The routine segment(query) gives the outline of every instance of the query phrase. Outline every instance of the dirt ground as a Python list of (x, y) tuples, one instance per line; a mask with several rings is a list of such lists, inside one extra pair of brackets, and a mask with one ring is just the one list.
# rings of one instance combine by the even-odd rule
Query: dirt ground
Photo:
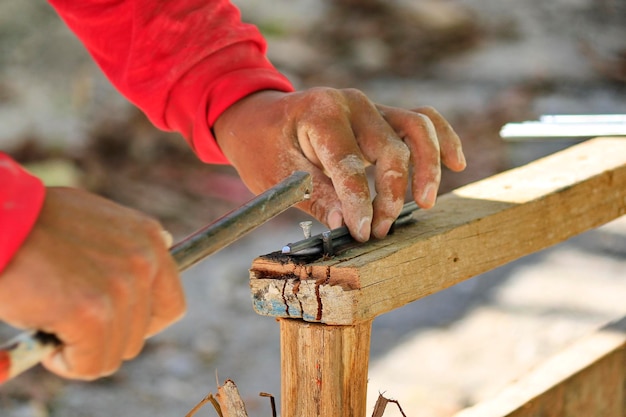
[[(504, 143), (497, 133), (503, 124), (553, 113), (626, 113), (626, 5), (618, 0), (448, 0), (397, 1), (237, 0), (245, 19), (258, 25), (268, 38), (270, 59), (300, 88), (318, 85), (361, 88), (376, 102), (410, 108), (429, 103), (450, 119), (464, 141), (469, 167), (463, 174), (444, 173), (443, 192), (571, 145), (571, 141)], [(398, 400), (409, 417), (446, 417), (489, 396), (574, 340), (626, 312), (626, 219), (621, 220), (463, 283), (381, 317), (374, 322), (369, 388), (372, 402), (381, 391)], [(247, 200), (251, 196), (230, 168), (200, 165), (180, 138), (157, 131), (110, 87), (78, 43), (44, 2), (0, 1), (0, 149), (8, 151), (51, 183), (80, 186), (155, 215), (180, 238)], [(300, 237), (298, 222), (306, 217), (294, 209), (183, 274), (190, 311), (182, 321), (149, 341), (145, 351), (113, 376), (91, 383), (64, 381), (37, 368), (0, 388), (0, 416), (13, 417), (183, 416), (208, 393), (216, 391), (216, 379), (232, 378), (239, 386), (251, 416), (271, 416), (268, 400), (257, 395), (261, 391), (280, 396), (278, 326), (272, 319), (255, 316), (251, 306), (247, 271), (253, 259)], [(3, 326), (0, 333), (8, 337), (16, 331)], [(197, 416), (215, 415), (205, 408)], [(385, 417), (398, 416), (391, 407)]]

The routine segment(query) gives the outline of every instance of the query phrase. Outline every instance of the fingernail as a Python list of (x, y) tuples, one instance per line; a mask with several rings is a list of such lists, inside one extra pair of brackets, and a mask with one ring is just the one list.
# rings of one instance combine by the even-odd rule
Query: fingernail
[(459, 147), (457, 150), (457, 157), (459, 162), (462, 163), (463, 167), (467, 165), (466, 161), (462, 148)]
[(432, 207), (435, 203), (437, 195), (437, 185), (433, 183), (428, 183), (425, 187), (423, 191), (421, 201), (423, 205), (427, 208)]
[(334, 209), (329, 212), (329, 213), (327, 217), (327, 222), (328, 226), (332, 229), (340, 227), (343, 225), (343, 215), (340, 209)]
[(357, 234), (357, 240), (364, 242), (368, 240), (370, 236), (371, 230), (371, 217), (365, 217), (360, 220), (358, 227)]
[(392, 220), (388, 219), (380, 222), (379, 223), (375, 228), (373, 232), (374, 236), (377, 238), (382, 238), (387, 235), (390, 229), (393, 222)]
[(67, 363), (64, 358), (63, 354), (59, 352), (53, 355), (50, 362), (51, 367), (53, 367), (56, 371), (61, 373), (63, 374), (67, 374), (71, 371)]
[(173, 242), (173, 236), (168, 231), (162, 230), (161, 231), (161, 235), (165, 244), (167, 248), (170, 248), (172, 246)]

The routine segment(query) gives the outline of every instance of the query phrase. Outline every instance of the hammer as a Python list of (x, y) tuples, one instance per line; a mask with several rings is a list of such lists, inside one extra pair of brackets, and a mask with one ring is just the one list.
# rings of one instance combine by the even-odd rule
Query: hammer
[[(296, 204), (309, 198), (312, 190), (312, 179), (309, 173), (297, 171), (283, 181), (212, 223), (190, 235), (170, 248), (170, 254), (175, 261), (180, 272), (189, 268), (208, 256), (227, 246), (247, 233)], [(55, 335), (39, 331), (32, 333), (22, 333), (0, 347), (0, 385), (39, 363), (44, 358), (63, 344)]]

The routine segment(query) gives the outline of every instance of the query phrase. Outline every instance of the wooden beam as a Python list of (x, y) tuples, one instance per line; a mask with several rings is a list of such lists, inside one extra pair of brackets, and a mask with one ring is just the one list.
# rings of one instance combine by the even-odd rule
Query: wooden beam
[(504, 390), (498, 396), (455, 414), (455, 417), (623, 417), (626, 413), (626, 317), (619, 321), (606, 326), (595, 333), (579, 341), (564, 351), (556, 355), (527, 375)]
[(519, 258), (563, 241), (573, 236), (606, 223), (626, 213), (626, 138), (597, 138), (527, 165), (463, 187), (441, 197), (434, 209), (415, 212), (416, 223), (402, 228), (383, 240), (372, 241), (348, 250), (330, 259), (298, 264), (276, 253), (259, 257), (253, 262), (250, 273), (254, 308), (261, 315), (289, 318), (300, 318), (306, 321), (342, 325), (348, 325), (371, 320), (377, 316)]
[(281, 343), (281, 417), (321, 416), (342, 416), (365, 417), (366, 411), (367, 379), (371, 330), (371, 321), (361, 323), (351, 326), (333, 326), (290, 319), (281, 319), (280, 323)]

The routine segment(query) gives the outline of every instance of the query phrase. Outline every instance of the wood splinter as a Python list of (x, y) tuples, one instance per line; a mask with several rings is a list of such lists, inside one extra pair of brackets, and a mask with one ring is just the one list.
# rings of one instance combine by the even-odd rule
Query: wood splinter
[(185, 417), (191, 417), (208, 402), (212, 404), (219, 417), (248, 417), (244, 403), (242, 400), (236, 385), (232, 380), (226, 380), (222, 386), (218, 386), (218, 392), (214, 397), (211, 392), (193, 408)]
[(375, 404), (373, 413), (371, 417), (383, 417), (386, 407), (388, 403), (394, 403), (398, 408), (403, 417), (407, 417), (403, 410), (398, 400), (389, 399), (385, 397), (380, 393), (379, 396)]

